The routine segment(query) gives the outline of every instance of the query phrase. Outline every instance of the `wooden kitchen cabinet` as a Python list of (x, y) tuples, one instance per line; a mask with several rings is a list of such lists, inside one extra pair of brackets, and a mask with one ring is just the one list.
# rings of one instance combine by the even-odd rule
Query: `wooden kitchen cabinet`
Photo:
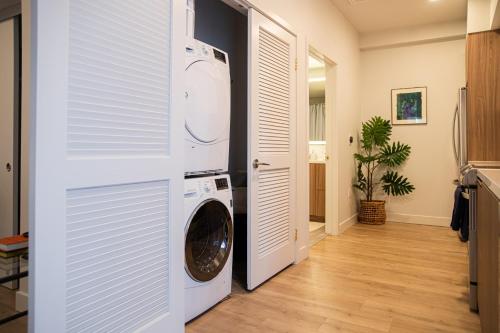
[(478, 254), (477, 258), (478, 278), (478, 305), (482, 332), (492, 333), (499, 332), (498, 323), (499, 300), (498, 297), (499, 288), (498, 269), (499, 264), (498, 249), (498, 238), (500, 218), (499, 213), (499, 202), (497, 197), (479, 180), (477, 195), (477, 244)]
[(469, 34), (467, 37), (467, 149), (469, 161), (500, 161), (500, 47), (500, 30)]
[(310, 221), (325, 222), (325, 164), (321, 163), (310, 163), (310, 174), (309, 172), (310, 180), (310, 193), (309, 197), (310, 201)]

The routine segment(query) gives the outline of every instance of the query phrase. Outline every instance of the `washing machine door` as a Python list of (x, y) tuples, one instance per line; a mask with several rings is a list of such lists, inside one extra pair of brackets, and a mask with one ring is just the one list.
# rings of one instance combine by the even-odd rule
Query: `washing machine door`
[(189, 133), (197, 140), (203, 143), (210, 143), (215, 141), (225, 134), (229, 125), (230, 117), (230, 86), (228, 72), (221, 69), (218, 64), (203, 60), (192, 62), (186, 69), (186, 103), (185, 126)]
[(186, 270), (190, 277), (199, 282), (206, 282), (212, 280), (221, 272), (229, 257), (232, 248), (233, 236), (233, 224), (230, 213), (224, 204), (216, 200), (208, 200), (199, 205), (188, 222), (185, 244), (185, 260)]

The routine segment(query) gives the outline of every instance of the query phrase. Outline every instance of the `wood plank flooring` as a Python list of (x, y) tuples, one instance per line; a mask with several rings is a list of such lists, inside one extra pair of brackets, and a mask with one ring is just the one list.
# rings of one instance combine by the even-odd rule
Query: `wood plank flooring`
[(284, 271), (253, 292), (249, 293), (237, 287), (230, 298), (186, 326), (186, 333), (222, 333), (285, 332), (289, 333), (370, 332), (378, 333), (385, 332), (454, 332), (480, 332), (478, 315), (468, 311), (467, 246), (458, 241), (456, 234), (447, 228), (395, 223), (389, 223), (383, 226), (355, 225), (338, 237), (329, 236), (312, 248), (308, 259)]

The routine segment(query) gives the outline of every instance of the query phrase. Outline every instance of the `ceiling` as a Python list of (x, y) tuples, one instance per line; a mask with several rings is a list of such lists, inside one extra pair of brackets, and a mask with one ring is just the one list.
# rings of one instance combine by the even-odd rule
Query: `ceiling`
[(402, 28), (428, 24), (465, 20), (467, 11), (467, 0), (330, 0), (344, 15), (354, 26), (361, 33)]

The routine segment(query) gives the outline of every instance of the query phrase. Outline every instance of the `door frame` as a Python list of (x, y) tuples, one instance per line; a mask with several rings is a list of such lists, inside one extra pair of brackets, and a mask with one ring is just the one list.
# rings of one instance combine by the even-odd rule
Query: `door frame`
[[(341, 233), (339, 219), (339, 160), (338, 156), (339, 148), (338, 126), (337, 87), (337, 64), (329, 58), (318, 48), (308, 42), (306, 50), (308, 56), (311, 54), (325, 62), (325, 123), (326, 155), (329, 157), (326, 162), (325, 181), (325, 203), (333, 203), (330, 205), (325, 205), (325, 230), (328, 235), (337, 235)], [(307, 134), (305, 142), (309, 143), (309, 92), (308, 85), (309, 73), (307, 65), (306, 76), (306, 89), (305, 89), (307, 108), (305, 108), (306, 112), (306, 127)], [(298, 167), (304, 167), (307, 173), (307, 185), (306, 189), (309, 189), (309, 164), (307, 158), (305, 167), (301, 162)], [(307, 203), (307, 212), (309, 212), (309, 191), (304, 191), (308, 199), (303, 201)], [(307, 143), (307, 152), (309, 148)]]

